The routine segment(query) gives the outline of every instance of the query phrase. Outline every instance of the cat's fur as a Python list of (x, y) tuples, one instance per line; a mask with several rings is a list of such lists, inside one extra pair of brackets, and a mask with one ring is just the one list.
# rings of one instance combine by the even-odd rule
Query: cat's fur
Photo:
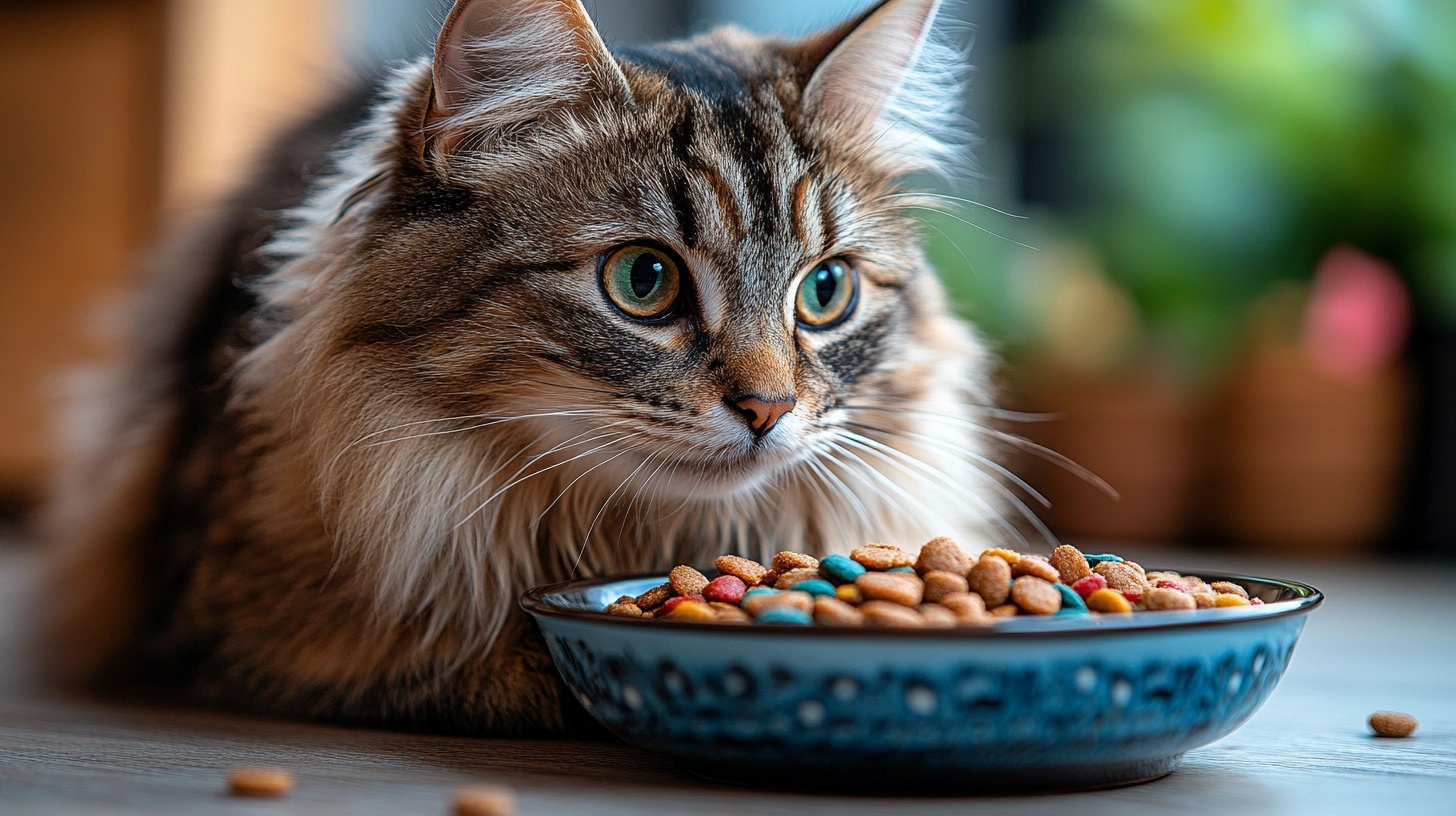
[[(836, 30), (792, 44), (727, 29), (689, 41), (610, 55), (576, 0), (461, 0), (446, 25), (435, 59), (402, 67), (370, 96), (347, 100), (281, 144), (256, 181), (212, 225), (163, 259), (137, 310), (129, 360), (83, 403), (82, 435), (50, 514), (50, 532), (65, 553), (61, 652), (78, 669), (179, 686), (205, 701), (336, 720), (477, 733), (560, 732), (575, 715), (515, 598), (524, 588), (577, 576), (658, 570), (732, 551), (763, 558), (778, 550), (842, 551), (872, 539), (912, 545), (948, 532), (977, 549), (998, 521), (998, 481), (980, 425), (990, 402), (983, 346), (946, 309), (899, 187), (906, 174), (939, 169), (953, 152), (943, 139), (957, 87), (929, 28), (939, 0), (890, 0)], [(670, 247), (686, 261), (691, 310), (664, 327), (633, 324), (607, 304), (598, 285), (597, 259), (615, 246), (645, 239)], [(863, 280), (858, 310), (844, 326), (819, 333), (795, 326), (792, 290), (803, 271), (834, 255), (851, 259)], [(798, 406), (758, 441), (724, 398), (788, 391)]]

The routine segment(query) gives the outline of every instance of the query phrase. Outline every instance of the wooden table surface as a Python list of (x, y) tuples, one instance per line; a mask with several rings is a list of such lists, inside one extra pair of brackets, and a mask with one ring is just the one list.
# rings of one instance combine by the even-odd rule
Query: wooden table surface
[[(696, 781), (653, 756), (625, 745), (457, 739), (338, 728), (180, 709), (141, 708), (71, 698), (40, 687), (28, 677), (33, 650), (25, 644), (27, 597), (39, 567), (34, 550), (0, 544), (0, 814), (257, 814), (445, 814), (452, 790), (466, 784), (499, 784), (515, 789), (520, 816), (683, 814), (734, 816), (741, 814), (1075, 814), (1085, 816), (1176, 813), (1252, 816), (1259, 814), (1456, 814), (1456, 622), (1451, 611), (1456, 566), (1285, 562), (1218, 553), (1131, 551), (1144, 563), (1292, 578), (1324, 589), (1329, 600), (1311, 615), (1287, 675), (1263, 709), (1231, 737), (1188, 754), (1180, 770), (1154, 783), (1104, 792), (1003, 798), (899, 798), (807, 796), (742, 790)], [(265, 802), (230, 799), (221, 793), (230, 768), (275, 764), (295, 771), (297, 788), (287, 799)], [(1407, 710), (1422, 723), (1414, 738), (1377, 740), (1367, 733), (1365, 718), (1376, 709)]]

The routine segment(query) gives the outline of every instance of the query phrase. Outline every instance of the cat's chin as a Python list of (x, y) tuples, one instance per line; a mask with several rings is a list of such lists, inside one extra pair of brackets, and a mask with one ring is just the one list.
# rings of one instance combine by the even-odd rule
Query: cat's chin
[(754, 448), (735, 455), (717, 457), (710, 461), (678, 460), (668, 462), (652, 478), (649, 488), (658, 499), (676, 502), (698, 500), (723, 500), (753, 495), (770, 486), (803, 459), (805, 454), (791, 451), (785, 448)]

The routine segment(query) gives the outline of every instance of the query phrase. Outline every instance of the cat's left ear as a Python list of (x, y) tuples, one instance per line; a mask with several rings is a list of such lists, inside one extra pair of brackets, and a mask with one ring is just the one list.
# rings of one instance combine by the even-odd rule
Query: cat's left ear
[[(837, 129), (840, 134), (897, 149), (918, 149), (925, 155), (906, 157), (928, 165), (919, 169), (936, 169), (948, 147), (944, 138), (952, 130), (960, 105), (960, 60), (953, 50), (934, 39), (934, 24), (943, 0), (884, 0), (855, 20), (800, 41), (794, 48), (808, 75), (801, 100), (804, 116)], [(884, 137), (899, 129), (900, 137), (886, 141)]]
[(487, 143), (503, 134), (530, 137), (530, 132), (582, 113), (602, 102), (631, 102), (627, 79), (606, 46), (579, 0), (457, 0), (443, 27), (437, 46), (433, 68), (433, 88), (425, 128), (433, 148), (448, 155), (471, 143)]

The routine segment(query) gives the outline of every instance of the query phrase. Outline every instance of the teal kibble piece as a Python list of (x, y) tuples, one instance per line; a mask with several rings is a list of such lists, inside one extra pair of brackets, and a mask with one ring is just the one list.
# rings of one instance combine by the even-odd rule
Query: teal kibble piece
[(1084, 554), (1084, 557), (1090, 566), (1095, 567), (1097, 564), (1110, 562), (1119, 563), (1124, 561), (1123, 557), (1113, 554)]
[(776, 606), (762, 611), (755, 619), (755, 624), (768, 625), (811, 625), (813, 620), (810, 614), (801, 610), (785, 606)]
[(835, 586), (828, 581), (821, 579), (810, 579), (798, 583), (793, 586), (793, 591), (805, 592), (815, 596), (827, 596), (832, 597), (835, 592)]
[(778, 594), (780, 590), (764, 587), (756, 587), (747, 590), (740, 601), (740, 606), (745, 605), (752, 598), (763, 595), (773, 595)]
[(910, 566), (891, 567), (887, 572), (892, 573), (915, 573), (914, 567)]
[(1062, 597), (1062, 605), (1058, 615), (1073, 615), (1090, 614), (1085, 602), (1078, 593), (1067, 585), (1058, 583), (1053, 585), (1058, 590)]
[(831, 581), (842, 584), (854, 582), (859, 576), (865, 574), (866, 568), (848, 557), (840, 554), (832, 554), (821, 559), (819, 567), (820, 574)]

